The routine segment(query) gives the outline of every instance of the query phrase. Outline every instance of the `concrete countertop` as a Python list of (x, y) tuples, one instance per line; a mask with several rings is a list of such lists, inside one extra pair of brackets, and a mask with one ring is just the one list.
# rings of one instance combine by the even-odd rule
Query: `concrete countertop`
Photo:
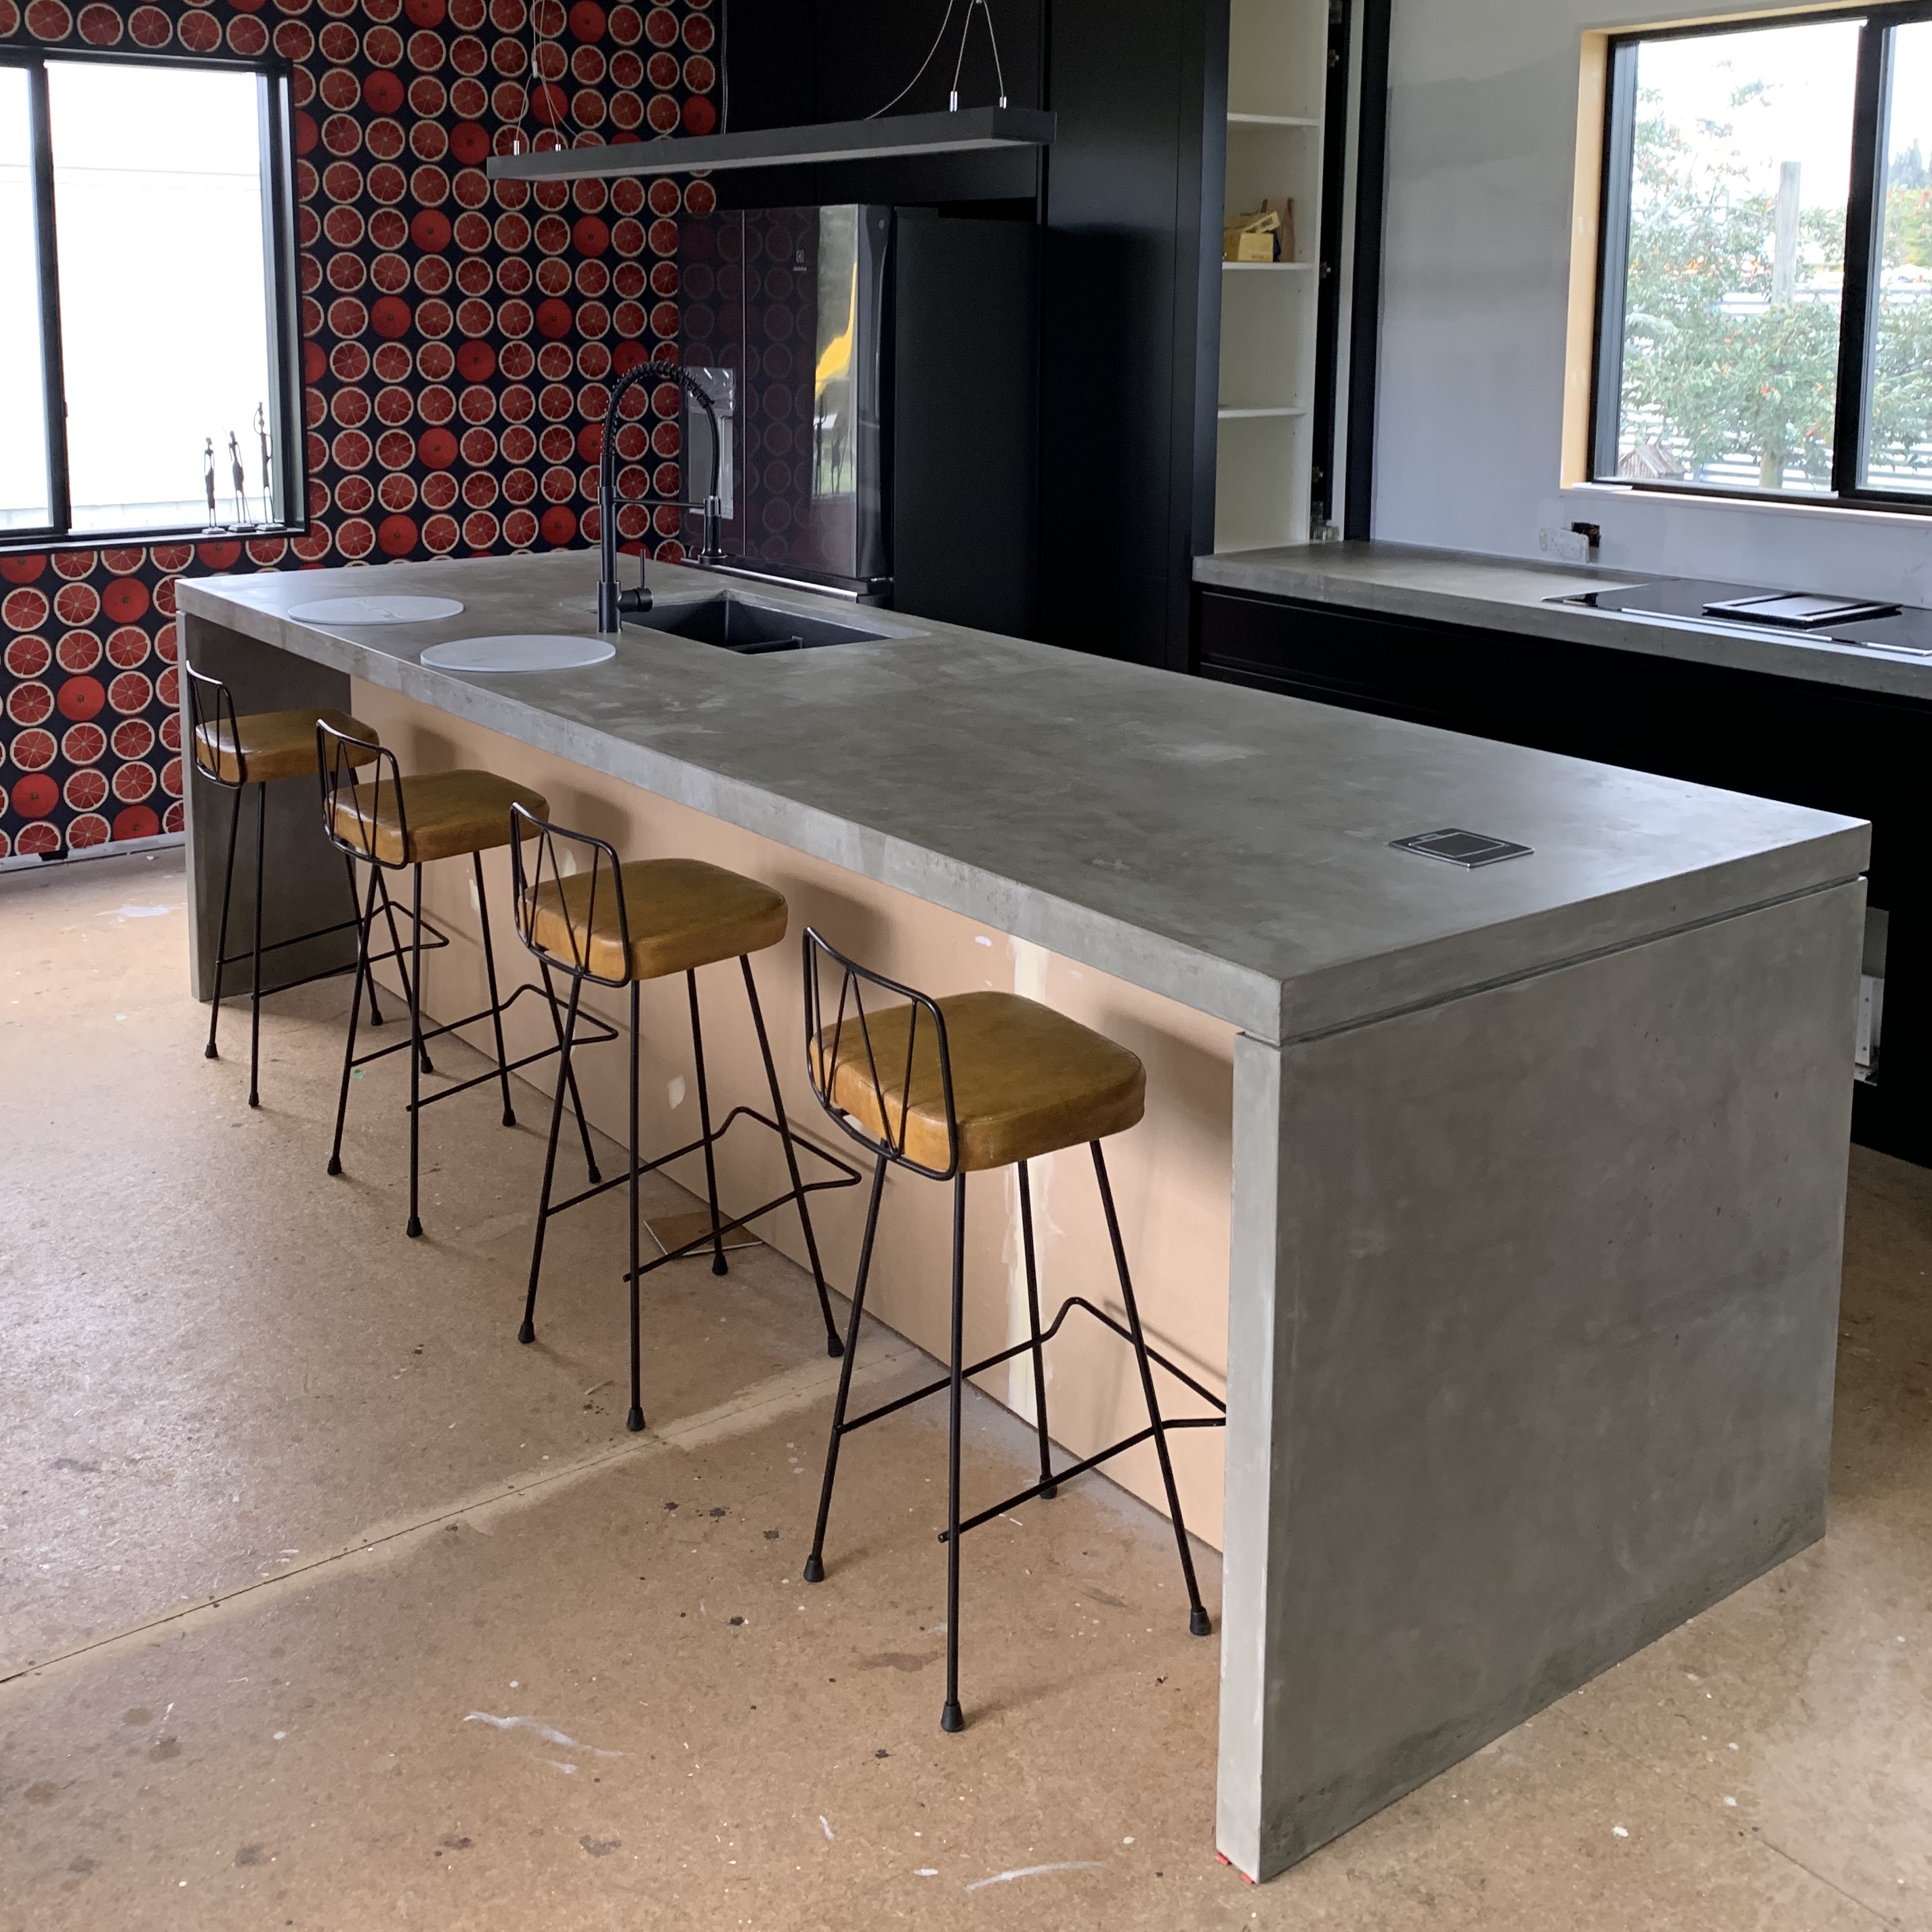
[(1593, 566), (1559, 566), (1388, 543), (1346, 542), (1202, 556), (1195, 562), (1194, 580), (1202, 586), (1581, 644), (1932, 701), (1932, 662), (1800, 635), (1778, 638), (1683, 622), (1666, 622), (1550, 602), (1550, 599), (1654, 581), (1665, 572), (1619, 572)]
[[(595, 555), (580, 551), (322, 572), (274, 572), (181, 582), (183, 612), (392, 689), (974, 918), (1278, 1042), (1344, 1027), (1856, 877), (1867, 863), (1870, 828), (1854, 820), (946, 626), (652, 565), (660, 604), (734, 591), (763, 603), (893, 632), (883, 640), (757, 658), (632, 628), (607, 664), (560, 674), (478, 675), (435, 670), (416, 661), (430, 644), (492, 632), (594, 631)], [(322, 626), (289, 618), (292, 605), (377, 589), (452, 597), (467, 606), (460, 618), (409, 626)], [(1472, 872), (1389, 849), (1390, 840), (1454, 825), (1532, 845), (1533, 855)]]

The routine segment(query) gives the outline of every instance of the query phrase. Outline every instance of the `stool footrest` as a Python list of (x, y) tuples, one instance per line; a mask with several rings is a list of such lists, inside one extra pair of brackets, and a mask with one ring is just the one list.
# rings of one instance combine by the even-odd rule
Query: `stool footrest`
[[(857, 1185), (861, 1178), (856, 1169), (794, 1134), (794, 1145), (836, 1171), (838, 1178), (802, 1183), (796, 1193), (836, 1190)], [(676, 1260), (688, 1258), (713, 1245), (714, 1232), (708, 1228), (693, 1240), (639, 1267), (639, 1279)], [(758, 1218), (794, 1201), (794, 1191), (788, 1188), (778, 1197), (742, 1214), (718, 1221), (718, 1236), (736, 1232)], [(628, 1183), (628, 1173), (620, 1173), (548, 1208), (544, 1219)], [(748, 1118), (778, 1134), (779, 1124), (748, 1105), (734, 1107), (708, 1139), (716, 1147), (740, 1118)], [(636, 1172), (640, 1178), (677, 1160), (702, 1150), (708, 1142), (702, 1136), (647, 1162), (639, 1162)], [(627, 1268), (622, 1278), (628, 1282), (632, 1276)]]
[[(471, 1015), (422, 1030), (419, 1039), (424, 1046), (439, 1038), (492, 1018), (494, 1009), (487, 1006)], [(590, 1030), (580, 1044), (603, 1044), (619, 1037), (619, 1030), (593, 1015), (580, 1015), (580, 1024)], [(425, 1098), (419, 1103), (424, 1107), (467, 1090), (471, 1087), (499, 1077), (499, 1070), (494, 1063), (485, 1072)], [(406, 1038), (354, 1058), (348, 1064), (356, 1069), (397, 1053), (409, 1051), (416, 1042)], [(548, 998), (543, 988), (533, 982), (526, 982), (517, 987), (495, 1012), (507, 1012), (525, 992)], [(561, 1049), (554, 1043), (508, 1064), (503, 1071), (512, 1071), (556, 1055)]]
[[(360, 922), (353, 918), (262, 946), (262, 956), (345, 931), (356, 931)], [(353, 958), (340, 965), (319, 970), (299, 980), (283, 982), (269, 991), (284, 992), (356, 971), (358, 963)], [(449, 938), (424, 920), (425, 937), (421, 950), (427, 952), (449, 946)], [(408, 958), (410, 948), (400, 945), (370, 956), (369, 966)], [(252, 961), (253, 949), (221, 956), (218, 963), (222, 968)], [(229, 997), (245, 997), (248, 988), (244, 987), (239, 994)], [(406, 913), (399, 915), (406, 920)]]
[[(1163, 1428), (1226, 1426), (1226, 1402), (1150, 1345), (1146, 1351), (1149, 1360), (1160, 1365), (1219, 1412), (1215, 1416), (1184, 1420), (1163, 1418)], [(838, 1433), (845, 1434), (950, 1388), (950, 1374), (843, 1423)], [(1051, 1324), (1040, 1334), (1041, 1346), (1056, 1338), (1069, 1312), (1078, 1306), (1132, 1344), (1132, 1333), (1124, 1324), (1084, 1298), (1074, 1295), (1063, 1303)], [(970, 1378), (1032, 1350), (1034, 1344), (1030, 1337), (962, 1369), (962, 1378)], [(1069, 1475), (1080, 1473), (1078, 1468), (1065, 1472)]]

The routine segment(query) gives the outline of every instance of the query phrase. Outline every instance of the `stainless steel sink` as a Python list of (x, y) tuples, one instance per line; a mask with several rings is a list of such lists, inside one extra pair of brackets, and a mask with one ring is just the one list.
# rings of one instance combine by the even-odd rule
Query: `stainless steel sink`
[(663, 600), (632, 622), (640, 627), (711, 644), (744, 655), (762, 655), (881, 639), (889, 634), (820, 617), (804, 615), (728, 592), (698, 599)]

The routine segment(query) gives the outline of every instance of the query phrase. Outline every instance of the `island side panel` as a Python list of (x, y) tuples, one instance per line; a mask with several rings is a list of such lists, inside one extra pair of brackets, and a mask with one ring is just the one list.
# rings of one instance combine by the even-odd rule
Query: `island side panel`
[[(1279, 1203), (1249, 1233), (1279, 1241), (1268, 1321), (1239, 1304), (1256, 1292), (1251, 1262), (1235, 1270), (1221, 1849), (1250, 1876), (1269, 1876), (1817, 1538), (1824, 1532), (1864, 885), (1856, 881), (1284, 1051), (1279, 1084)], [(1238, 1144), (1264, 1086), (1238, 1068)], [(1248, 1598), (1260, 1593), (1262, 1628), (1246, 1628)]]
[[(275, 782), (266, 788), (262, 934), (265, 947), (353, 916), (344, 862), (321, 830), (319, 779), (314, 776)], [(179, 618), (181, 649), (186, 662), (227, 684), (238, 716), (302, 707), (350, 710), (349, 676), (184, 610)], [(184, 824), (190, 896), (190, 973), (194, 997), (204, 1002), (212, 998), (233, 794), (196, 774), (192, 755), (189, 680), (182, 676), (179, 711), (184, 775)], [(246, 952), (252, 944), (256, 850), (254, 788), (243, 793), (226, 949), (230, 955)], [(322, 970), (353, 965), (356, 938), (352, 930), (264, 954), (262, 985), (272, 990)], [(248, 992), (251, 963), (245, 958), (229, 965), (224, 981), (224, 1000)]]

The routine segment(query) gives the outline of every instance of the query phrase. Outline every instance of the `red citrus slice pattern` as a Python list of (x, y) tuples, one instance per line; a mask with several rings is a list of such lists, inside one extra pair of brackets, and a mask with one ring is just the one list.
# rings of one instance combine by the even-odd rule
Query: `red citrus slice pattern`
[(45, 684), (38, 681), (26, 681), (16, 686), (8, 697), (7, 714), (16, 725), (36, 725), (43, 723), (52, 713), (55, 706), (52, 691)]
[(16, 637), (9, 642), (2, 659), (7, 670), (15, 677), (26, 679), (38, 677), (45, 672), (52, 662), (52, 650), (44, 638), (35, 634)]
[(63, 798), (69, 810), (78, 812), (92, 812), (104, 802), (109, 794), (108, 781), (99, 770), (90, 767), (77, 770), (70, 775), (63, 788)]
[[(301, 0), (232, 0), (226, 10), (105, 0), (29, 0), (23, 26), (37, 41), (258, 57), (271, 49), (293, 66), (301, 247), (314, 257), (302, 310), (312, 518), (306, 534), (0, 557), (0, 705), (14, 734), (0, 753), (17, 773), (0, 852), (46, 854), (180, 828), (179, 769), (178, 724), (175, 575), (578, 544), (595, 539), (594, 473), (602, 381), (677, 343), (681, 213), (707, 214), (717, 200), (709, 183), (627, 177), (613, 184), (490, 184), (482, 170), (506, 121), (527, 115), (554, 128), (550, 144), (712, 127), (717, 34), (707, 0), (619, 1), (526, 0), (321, 0), (318, 20)], [(385, 390), (373, 411), (336, 398), (368, 378), (371, 366)], [(0, 37), (23, 24), (19, 0), (0, 0)], [(632, 509), (624, 529), (650, 546), (654, 519)], [(674, 550), (676, 517), (654, 533)], [(541, 410), (527, 383), (542, 373)]]
[(125, 716), (144, 711), (152, 700), (154, 691), (149, 679), (139, 671), (128, 671), (115, 676), (107, 689), (108, 704), (116, 713)]
[(99, 637), (90, 631), (70, 631), (62, 638), (55, 655), (62, 670), (74, 674), (91, 671), (100, 663), (103, 647)]
[(155, 790), (158, 778), (152, 766), (142, 761), (131, 761), (122, 764), (115, 772), (112, 786), (114, 796), (122, 804), (137, 804), (148, 799)]
[(37, 728), (22, 731), (14, 738), (9, 749), (14, 764), (20, 770), (30, 772), (44, 770), (52, 763), (58, 747), (52, 732)]

